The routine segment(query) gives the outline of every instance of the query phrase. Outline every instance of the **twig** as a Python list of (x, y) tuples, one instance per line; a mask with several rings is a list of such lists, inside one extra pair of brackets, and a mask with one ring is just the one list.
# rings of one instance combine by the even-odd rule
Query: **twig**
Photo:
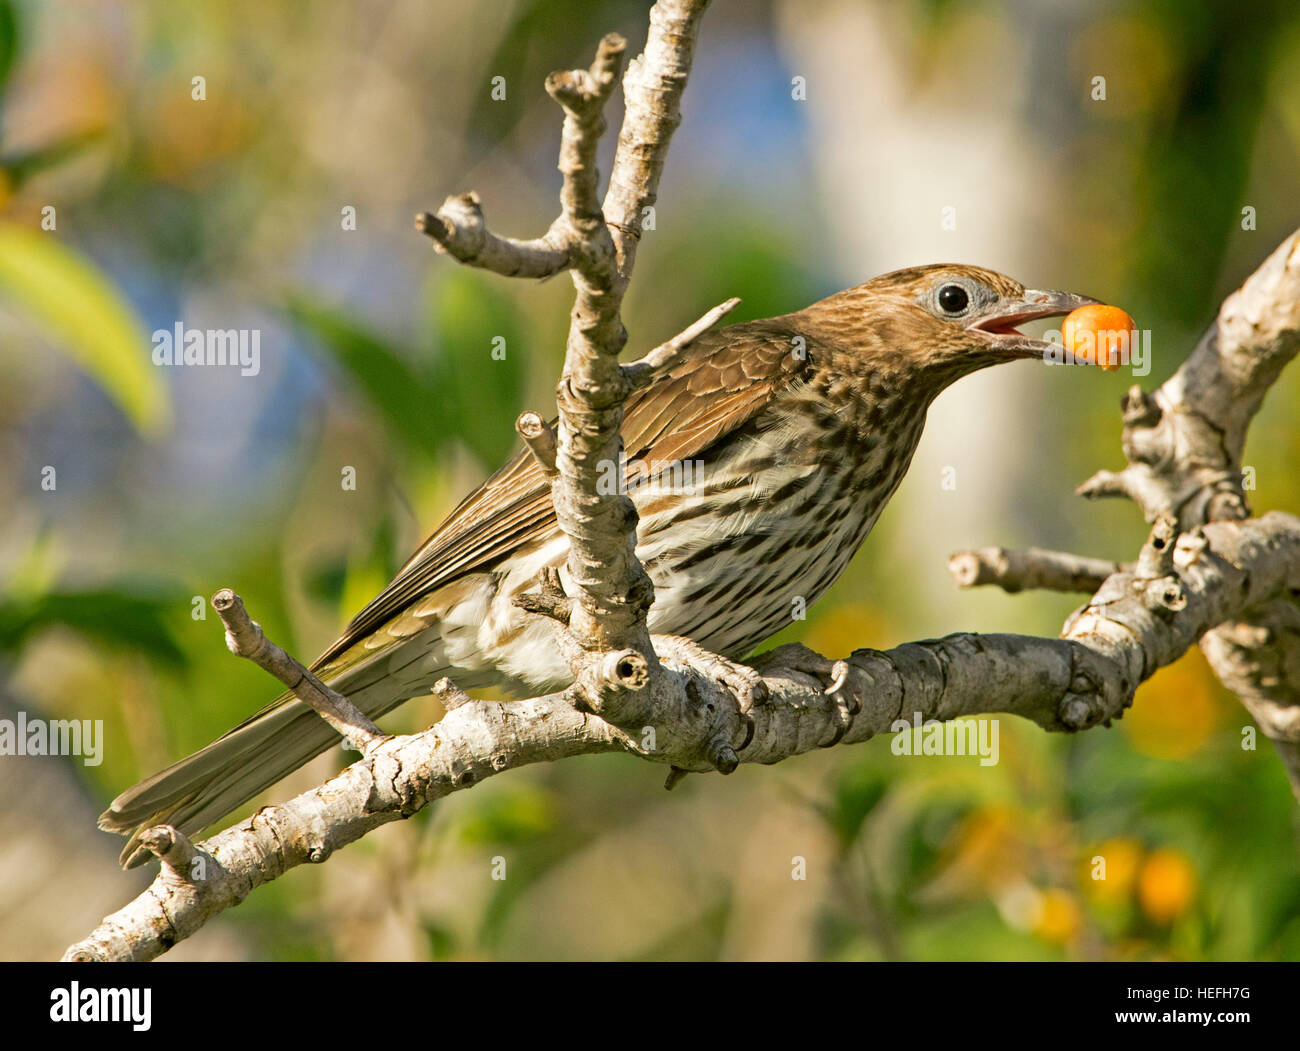
[(657, 202), (658, 188), (671, 137), (681, 121), (681, 101), (691, 67), (701, 19), (709, 0), (659, 0), (650, 11), (650, 28), (644, 52), (630, 63), (624, 79), (625, 113), (603, 210), (617, 250), (618, 285), (616, 291), (620, 298), (630, 278), (646, 215)]
[(556, 437), (552, 428), (539, 413), (530, 410), (520, 414), (516, 421), (516, 429), (549, 481), (556, 477)]
[(466, 265), (488, 270), (507, 277), (547, 278), (569, 267), (570, 256), (560, 231), (553, 229), (541, 238), (527, 241), (498, 237), (487, 230), (479, 197), (474, 191), (447, 198), (437, 213), (422, 212), (416, 216), (415, 227), (435, 241), (435, 250), (449, 255)]
[(604, 107), (616, 84), (627, 42), (620, 34), (610, 33), (600, 41), (591, 69), (552, 73), (546, 80), (546, 90), (565, 112), (558, 167), (563, 176), (561, 195), (562, 220), (569, 228), (569, 242), (579, 252), (574, 266), (584, 273), (593, 272), (597, 281), (605, 266), (604, 255), (612, 250), (598, 196), (597, 146), (605, 130)]
[(409, 816), (429, 803), (514, 767), (575, 755), (622, 750), (622, 740), (609, 726), (578, 712), (555, 697), (508, 704), (454, 704), (442, 721), (424, 733), (390, 738), (323, 785), (279, 805), (263, 807), (254, 816), (194, 846), (212, 860), (202, 879), (175, 879), (165, 870), (139, 897), (103, 920), (94, 932), (65, 951), (64, 961), (143, 961), (156, 958), (225, 909), (238, 905), (256, 887), (299, 865), (325, 862), (332, 853), (384, 824)]
[(994, 584), (1010, 594), (1027, 589), (1038, 589), (1067, 592), (1095, 592), (1106, 578), (1124, 568), (1119, 562), (1036, 548), (1010, 549), (999, 547), (987, 547), (979, 549), (958, 552), (949, 557), (948, 568), (958, 586), (964, 588)]
[(252, 661), (285, 684), (297, 697), (313, 709), (335, 730), (353, 750), (362, 752), (386, 736), (378, 726), (345, 697), (326, 685), (294, 658), (266, 637), (259, 624), (250, 619), (239, 596), (229, 589), (222, 589), (212, 596), (211, 604), (225, 625), (227, 645), (231, 652)]

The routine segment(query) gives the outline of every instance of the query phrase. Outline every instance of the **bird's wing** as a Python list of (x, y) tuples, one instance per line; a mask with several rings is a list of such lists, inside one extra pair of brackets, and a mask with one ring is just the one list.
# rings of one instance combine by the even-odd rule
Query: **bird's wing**
[[(756, 417), (808, 364), (806, 355), (796, 355), (790, 338), (796, 333), (791, 318), (779, 318), (737, 325), (701, 335), (678, 363), (627, 400), (623, 429), (626, 459), (665, 464), (700, 456), (710, 446)], [(464, 499), (412, 556), (382, 592), (354, 618), (342, 634), (312, 666), (322, 669), (421, 597), (469, 572), (489, 570), (526, 543), (542, 539), (554, 529), (555, 517), (548, 486), (535, 459), (525, 449)]]

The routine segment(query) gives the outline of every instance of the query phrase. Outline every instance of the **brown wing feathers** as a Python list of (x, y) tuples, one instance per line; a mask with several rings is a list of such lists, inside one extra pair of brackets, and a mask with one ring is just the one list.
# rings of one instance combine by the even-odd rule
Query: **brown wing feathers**
[[(791, 339), (796, 329), (779, 318), (739, 325), (705, 334), (663, 378), (633, 394), (626, 406), (623, 431), (626, 458), (665, 463), (694, 458), (761, 412), (775, 392), (794, 379), (807, 364), (807, 356), (797, 356)], [(543, 538), (556, 527), (548, 486), (532, 456), (522, 451), (459, 505), (417, 551), (380, 595), (361, 611), (312, 667), (324, 667), (423, 595), (466, 573), (489, 569), (524, 544)]]

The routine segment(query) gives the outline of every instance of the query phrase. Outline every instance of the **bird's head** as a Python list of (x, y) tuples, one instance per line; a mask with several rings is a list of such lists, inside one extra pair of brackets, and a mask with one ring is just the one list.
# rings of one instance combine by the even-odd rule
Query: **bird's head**
[(1066, 352), (1060, 344), (1022, 334), (1017, 326), (1036, 320), (1067, 314), (1079, 307), (1100, 302), (1089, 297), (1067, 292), (1029, 289), (1005, 275), (979, 267), (957, 264), (937, 264), (890, 272), (822, 302), (831, 315), (862, 333), (864, 326), (877, 348), (895, 351), (941, 387), (966, 374), (991, 365), (1019, 359), (1037, 358), (1068, 363), (1085, 363)]

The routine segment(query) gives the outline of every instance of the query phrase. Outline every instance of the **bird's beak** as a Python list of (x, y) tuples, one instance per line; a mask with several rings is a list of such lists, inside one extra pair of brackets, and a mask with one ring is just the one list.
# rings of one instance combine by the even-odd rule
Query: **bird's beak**
[(1090, 363), (1066, 351), (1061, 344), (1027, 336), (1017, 331), (1017, 325), (1044, 318), (1065, 315), (1080, 307), (1098, 304), (1102, 301), (1085, 296), (1059, 291), (1026, 290), (1022, 298), (998, 302), (987, 312), (967, 326), (968, 330), (982, 334), (988, 339), (993, 348), (1008, 359), (1049, 357), (1054, 361), (1072, 364), (1086, 364)]

